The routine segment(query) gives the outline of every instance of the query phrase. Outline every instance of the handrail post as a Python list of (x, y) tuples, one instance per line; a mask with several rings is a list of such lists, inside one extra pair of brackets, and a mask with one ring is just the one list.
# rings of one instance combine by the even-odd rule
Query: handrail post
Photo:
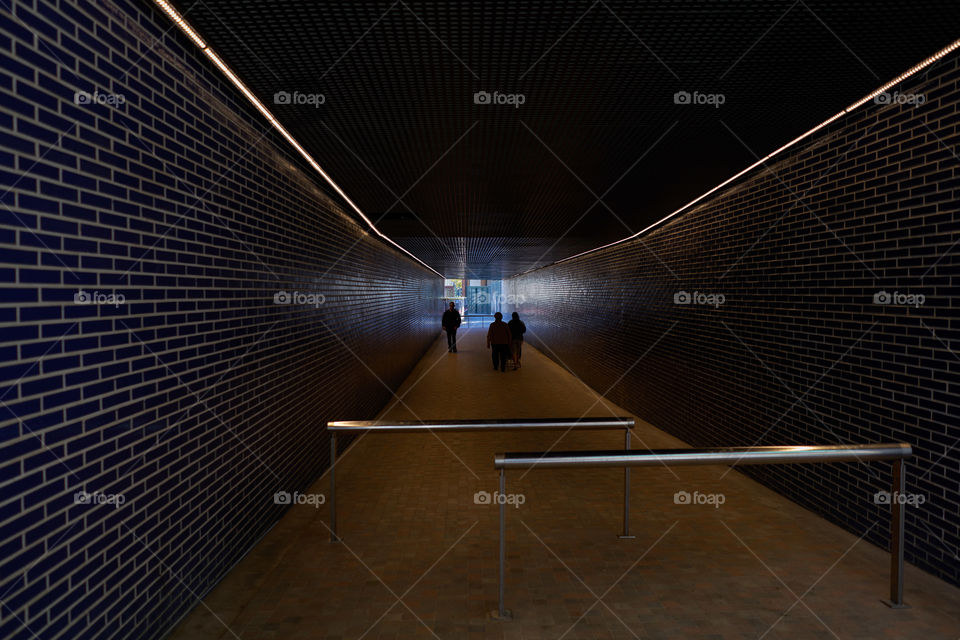
[[(633, 539), (635, 536), (630, 535), (629, 529), (630, 517), (629, 507), (630, 495), (630, 466), (624, 466), (624, 495), (623, 518), (623, 528), (622, 533), (618, 538), (625, 539)], [(631, 447), (631, 437), (629, 426), (625, 428), (625, 451), (630, 451)]]
[(499, 481), (499, 493), (498, 499), (499, 505), (500, 534), (499, 555), (499, 575), (500, 579), (499, 588), (499, 600), (498, 613), (501, 618), (506, 618), (506, 612), (504, 598), (505, 572), (505, 498), (505, 470), (501, 470)]
[(340, 542), (337, 534), (336, 511), (336, 496), (335, 473), (335, 468), (337, 452), (337, 436), (336, 432), (331, 431), (330, 442), (330, 543)]
[(504, 587), (505, 583), (505, 515), (506, 511), (505, 488), (505, 470), (500, 468), (499, 485), (499, 493), (497, 500), (499, 503), (499, 583), (498, 608), (495, 612), (491, 612), (491, 617), (498, 620), (505, 621), (512, 619), (512, 612), (505, 607)]
[(891, 519), (891, 549), (890, 572), (890, 601), (885, 603), (892, 608), (910, 608), (903, 601), (904, 538), (905, 528), (905, 510), (903, 501), (905, 490), (905, 461), (901, 458), (893, 461), (892, 466)]

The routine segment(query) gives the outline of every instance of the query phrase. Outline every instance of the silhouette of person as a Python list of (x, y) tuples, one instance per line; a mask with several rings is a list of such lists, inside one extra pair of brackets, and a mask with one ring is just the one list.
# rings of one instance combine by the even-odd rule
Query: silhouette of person
[(448, 344), (448, 352), (457, 353), (456, 342), (456, 333), (461, 324), (461, 317), (455, 306), (455, 302), (449, 302), (449, 309), (444, 312), (442, 318), (442, 328), (446, 331)]
[(492, 347), (492, 352), (493, 366), (494, 370), (499, 368), (501, 372), (505, 371), (505, 367), (509, 354), (511, 338), (510, 328), (502, 320), (502, 314), (498, 312), (494, 314), (495, 321), (489, 325), (487, 337), (487, 348)]
[(523, 339), (523, 335), (526, 330), (525, 324), (521, 321), (517, 312), (512, 312), (512, 318), (507, 324), (511, 332), (511, 350), (515, 369), (520, 368), (521, 362)]

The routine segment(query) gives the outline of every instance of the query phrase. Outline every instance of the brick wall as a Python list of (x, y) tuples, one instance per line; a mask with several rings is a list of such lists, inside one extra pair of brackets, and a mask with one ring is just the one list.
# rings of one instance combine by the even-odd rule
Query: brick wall
[[(287, 507), (273, 503), (274, 492), (303, 490), (328, 466), (328, 449), (322, 426), (329, 419), (374, 417), (437, 334), (441, 279), (364, 231), (300, 164), (203, 57), (149, 4), (36, 1), (0, 7), (0, 171), (3, 187), (0, 225), (0, 638), (158, 638), (248, 550)], [(274, 304), (279, 292), (313, 294), (318, 304)], [(77, 91), (93, 95), (91, 102), (77, 104)], [(78, 491), (94, 495), (90, 503), (76, 502)]]
[[(923, 506), (907, 508), (907, 560), (955, 584), (960, 584), (960, 422), (960, 268), (960, 197), (958, 57), (953, 53), (897, 88), (901, 97), (882, 105), (871, 102), (639, 239), (508, 280), (508, 293), (519, 296), (531, 341), (612, 401), (696, 447), (908, 441), (916, 452), (908, 467), (907, 489), (925, 498)], [(819, 514), (887, 549), (889, 508), (874, 503), (874, 493), (889, 488), (889, 463), (747, 467), (743, 471)], [(702, 302), (723, 300), (723, 304), (675, 304), (674, 296), (683, 291)], [(873, 298), (881, 292), (905, 304), (878, 304)], [(912, 93), (926, 97), (920, 107), (902, 103)]]

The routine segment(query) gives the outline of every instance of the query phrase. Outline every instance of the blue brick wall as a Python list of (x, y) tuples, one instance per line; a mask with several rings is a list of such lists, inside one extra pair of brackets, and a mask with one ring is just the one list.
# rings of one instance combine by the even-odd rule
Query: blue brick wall
[[(249, 549), (286, 508), (273, 502), (275, 491), (304, 489), (327, 468), (329, 454), (322, 426), (329, 419), (374, 417), (434, 338), (443, 280), (363, 230), (208, 62), (148, 3), (5, 1), (0, 9), (0, 181), (0, 510), (0, 638), (158, 638)], [(319, 304), (283, 304), (283, 293), (312, 295)], [(78, 103), (77, 91), (100, 96), (100, 102)], [(92, 501), (77, 500), (78, 491), (95, 495)]]
[[(896, 100), (865, 105), (636, 240), (525, 274), (507, 282), (507, 292), (518, 298), (531, 341), (615, 403), (695, 446), (732, 446), (890, 442), (912, 443), (916, 455), (908, 464), (907, 490), (925, 503), (907, 507), (906, 554), (909, 561), (955, 584), (960, 584), (960, 340), (960, 160), (960, 71), (956, 52), (893, 89), (902, 96), (923, 95), (926, 101), (917, 107)], [(889, 541), (889, 507), (873, 502), (876, 491), (889, 490), (890, 464), (881, 463), (744, 467), (744, 472), (854, 533), (886, 549)], [(674, 304), (681, 291), (704, 301), (722, 293), (723, 304)], [(880, 304), (886, 296), (924, 295), (923, 304)]]

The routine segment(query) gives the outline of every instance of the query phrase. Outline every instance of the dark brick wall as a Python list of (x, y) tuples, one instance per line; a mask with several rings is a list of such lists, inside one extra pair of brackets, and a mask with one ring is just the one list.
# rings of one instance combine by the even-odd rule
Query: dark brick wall
[[(960, 341), (960, 264), (958, 58), (954, 53), (896, 88), (902, 95), (923, 94), (924, 105), (869, 103), (639, 239), (520, 276), (508, 282), (508, 293), (520, 296), (531, 341), (612, 401), (695, 446), (909, 442), (917, 453), (909, 464), (908, 491), (923, 496), (925, 504), (907, 509), (907, 556), (910, 562), (960, 585), (960, 449)], [(874, 492), (889, 489), (889, 463), (748, 467), (745, 472), (815, 512), (886, 548), (889, 540), (888, 507), (874, 504)], [(725, 295), (721, 306), (674, 304), (679, 291)], [(880, 292), (925, 295), (922, 306), (874, 304), (874, 296)]]
[[(0, 173), (4, 187), (0, 212), (0, 569), (0, 638), (159, 638), (263, 534), (287, 507), (274, 504), (273, 493), (305, 489), (328, 466), (325, 420), (373, 417), (435, 337), (443, 280), (365, 232), (286, 151), (286, 147), (164, 17), (145, 4), (36, 1), (0, 7)], [(274, 296), (281, 291), (323, 295), (322, 305), (275, 304)], [(116, 497), (123, 505), (75, 503), (78, 491)], [(77, 105), (76, 91), (119, 97)], [(112, 295), (125, 297), (121, 304), (83, 303)]]

